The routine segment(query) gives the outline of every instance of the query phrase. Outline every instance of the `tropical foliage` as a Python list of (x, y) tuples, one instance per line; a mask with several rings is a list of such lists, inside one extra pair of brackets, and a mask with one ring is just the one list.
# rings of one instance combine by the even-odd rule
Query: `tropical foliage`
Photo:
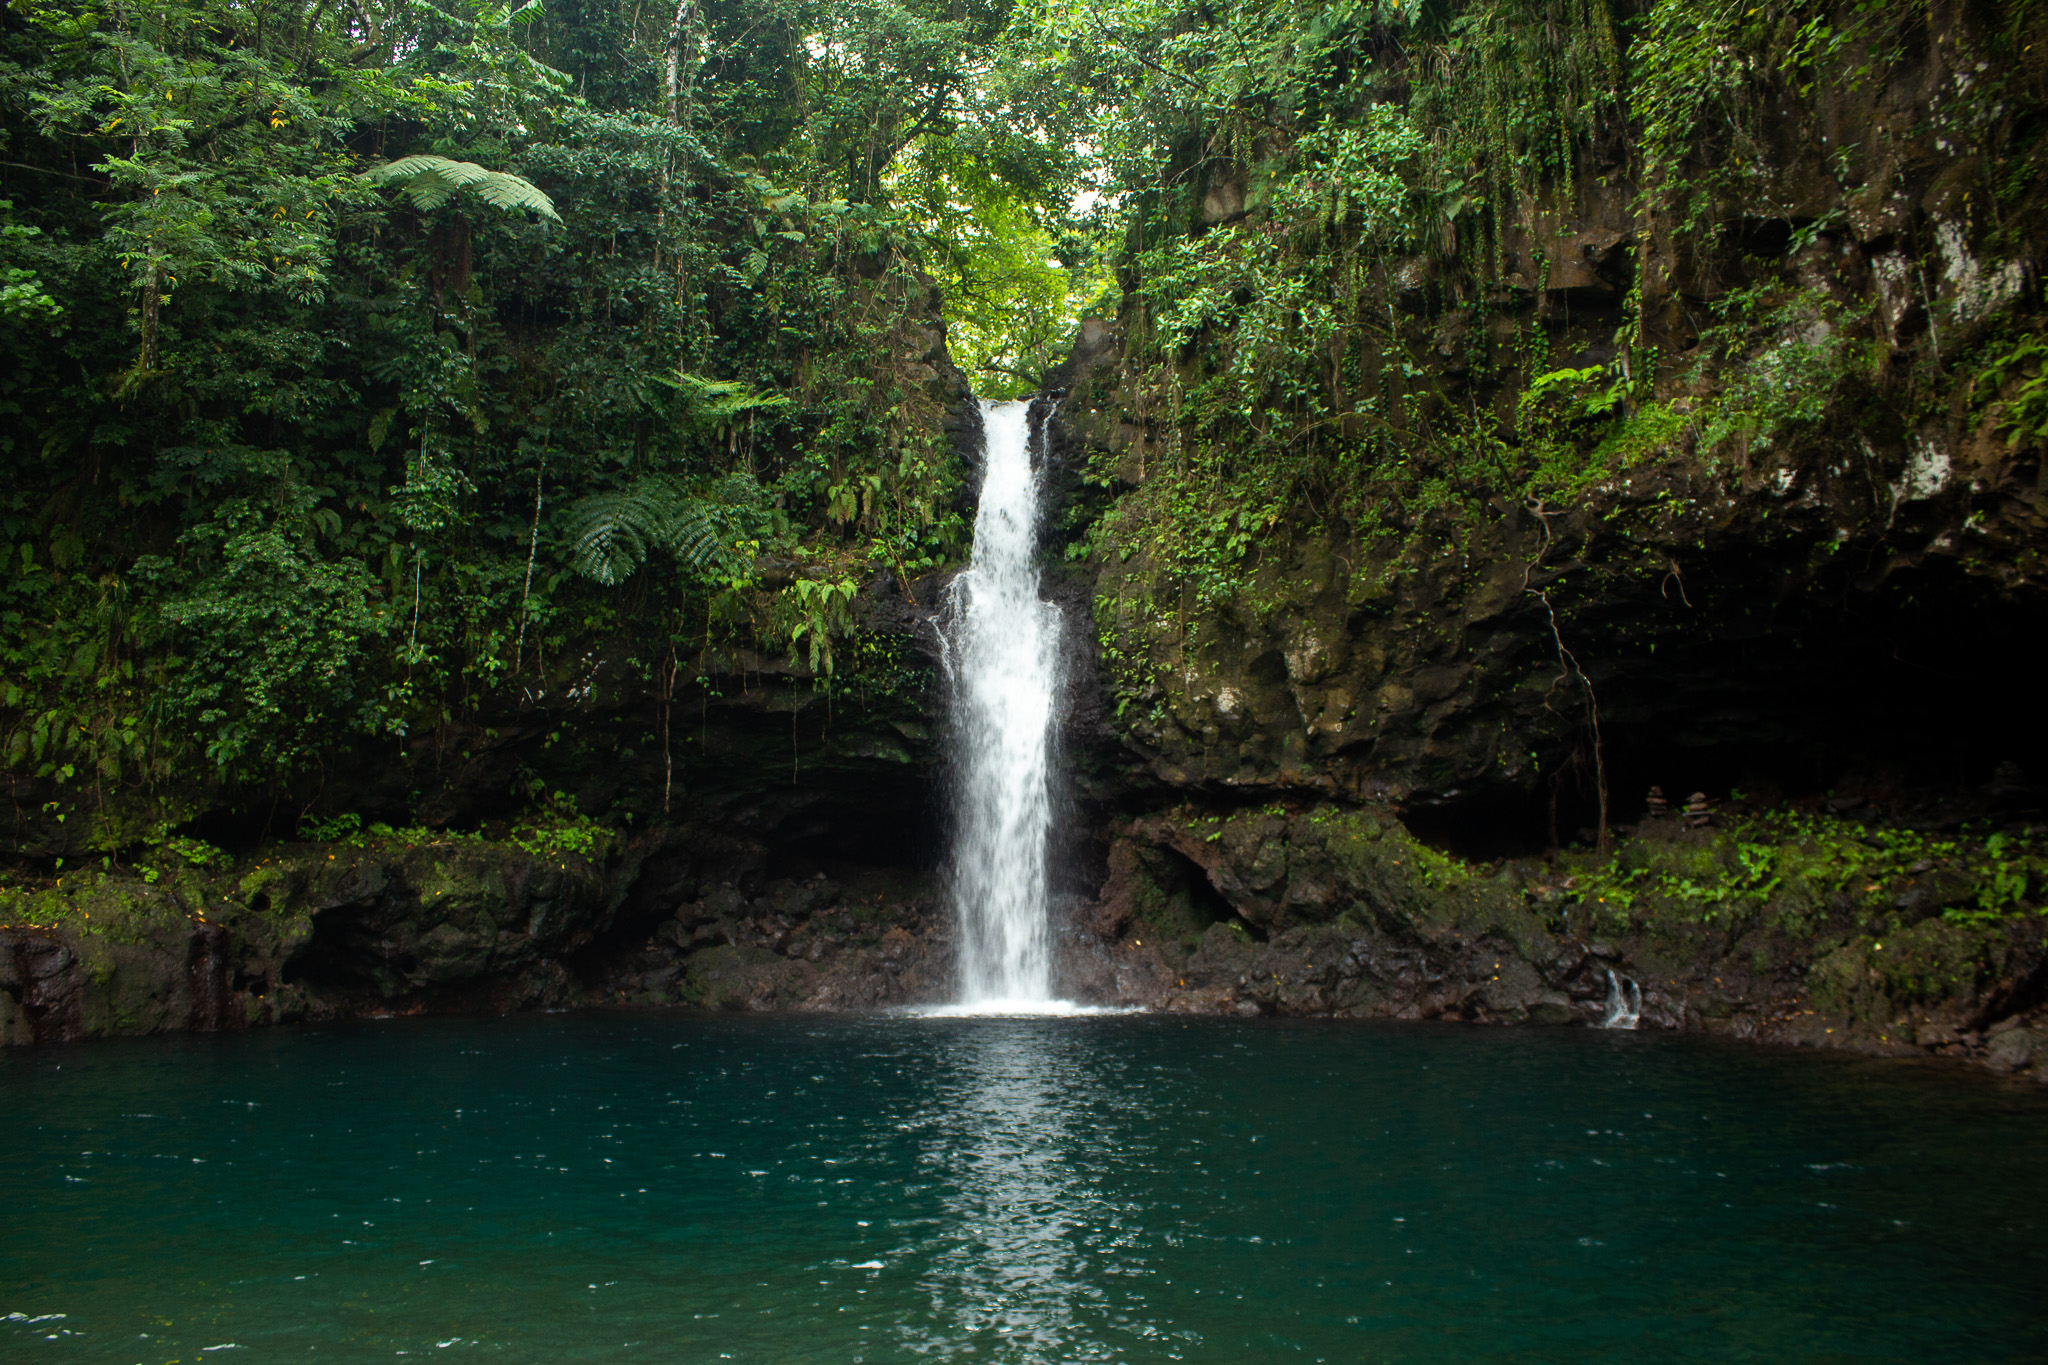
[[(1192, 7), (1141, 0), (681, 0), (673, 8), (600, 0), (357, 0), (349, 5), (11, 0), (0, 17), (0, 754), (15, 775), (45, 782), (144, 785), (183, 771), (269, 784), (361, 738), (415, 734), (543, 690), (565, 657), (606, 637), (666, 662), (734, 643), (782, 650), (824, 673), (856, 620), (855, 587), (881, 573), (902, 583), (963, 553), (945, 349), (985, 395), (1034, 389), (1089, 311), (1123, 321), (1119, 402), (1145, 437), (1145, 483), (1096, 498), (1088, 552), (1146, 553), (1161, 598), (1193, 603), (1226, 592), (1282, 519), (1328, 520), (1365, 533), (1451, 507), (1567, 499), (1607, 469), (1681, 440), (1733, 462), (1819, 426), (1884, 363), (1856, 306), (1816, 294), (1785, 262), (1828, 239), (1758, 179), (1764, 111), (1807, 98), (1824, 73), (1880, 81), (1926, 32), (1921, 6), (1659, 0), (1232, 0)], [(2042, 6), (2020, 0), (1944, 35), (1977, 72), (1939, 107), (1937, 134), (1971, 147), (1974, 203), (2009, 247), (2038, 211), (2048, 139), (2025, 117), (2048, 93)], [(1565, 356), (1541, 312), (1562, 214), (1604, 176), (1637, 228), (1610, 248), (1604, 332)], [(1672, 242), (1701, 301), (1691, 345), (1732, 383), (1681, 408), (1656, 392), (1679, 366), (1668, 324), (1645, 316), (1635, 251), (1651, 237)], [(2048, 430), (2033, 332), (1994, 336), (1957, 393), (2019, 442)], [(1744, 235), (1760, 216), (1798, 229), (1762, 266)], [(1902, 403), (1947, 402), (1947, 374), (1905, 377)], [(1871, 148), (1829, 152), (1842, 183), (1870, 173)]]
[[(1233, 0), (1197, 9), (1137, 4), (1038, 10), (1038, 40), (1061, 42), (1094, 101), (1090, 138), (1111, 189), (1127, 353), (1116, 402), (1140, 424), (1144, 486), (1115, 498), (1089, 545), (1142, 559), (1152, 629), (1239, 591), (1272, 527), (1306, 522), (1361, 536), (1408, 536), (1439, 511), (1471, 523), (1499, 506), (1566, 507), (1625, 464), (1674, 453), (1746, 478), (1756, 457), (1846, 416), (1894, 433), (1960, 400), (1976, 377), (1949, 366), (1891, 367), (1866, 298), (1829, 297), (1801, 269), (1851, 240), (1839, 211), (1819, 216), (1793, 200), (1770, 129), (1821, 128), (1820, 91), (1834, 81), (1874, 101), (1892, 78), (1911, 82), (1936, 47), (1970, 70), (1933, 109), (1927, 135), (1957, 152), (1948, 210), (1986, 221), (1986, 249), (2023, 257), (2028, 215), (2042, 212), (2048, 138), (2012, 112), (2048, 95), (2048, 9), (2025, 0), (1968, 23), (1909, 5), (1611, 3), (1607, 0), (1339, 0), (1303, 5)], [(1813, 167), (1844, 200), (1898, 194), (1880, 146), (1829, 146)], [(2009, 441), (2030, 440), (2035, 392), (2023, 363), (1987, 358), (1978, 400), (2013, 379), (1999, 414)], [(1891, 266), (1924, 302), (1948, 264), (1934, 240), (1914, 240)], [(1654, 242), (1674, 277), (1659, 280), (1676, 313), (1646, 315), (1642, 255)], [(1620, 218), (1602, 242), (1574, 237), (1590, 218)], [(1103, 647), (1137, 657), (1143, 642), (1104, 635)], [(1968, 335), (1946, 304), (1928, 326)], [(1128, 582), (1114, 589), (1129, 620)]]
[[(16, 775), (81, 786), (144, 783), (206, 771), (269, 783), (351, 739), (432, 729), (491, 701), (546, 689), (551, 660), (622, 629), (650, 657), (732, 638), (829, 662), (850, 620), (836, 585), (874, 569), (908, 575), (956, 553), (961, 539), (927, 268), (974, 280), (981, 311), (1045, 313), (1034, 358), (1060, 341), (1067, 276), (1010, 240), (1039, 231), (1019, 203), (1065, 205), (1071, 158), (1050, 124), (1016, 117), (986, 91), (985, 54), (1007, 10), (887, 3), (8, 6), (0, 26), (0, 743)], [(977, 230), (976, 205), (1009, 231), (1010, 272), (991, 281), (948, 234)], [(757, 560), (805, 564), (787, 604), (757, 576)]]

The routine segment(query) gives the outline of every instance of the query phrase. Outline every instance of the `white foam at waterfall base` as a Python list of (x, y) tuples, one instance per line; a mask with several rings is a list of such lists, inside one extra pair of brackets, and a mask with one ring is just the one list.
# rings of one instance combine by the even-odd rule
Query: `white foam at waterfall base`
[(1052, 820), (1051, 755), (1059, 663), (1058, 609), (1040, 598), (1036, 555), (1039, 479), (1030, 459), (1028, 402), (982, 402), (985, 463), (970, 566), (949, 589), (944, 659), (953, 691), (957, 818), (950, 884), (960, 932), (960, 1003), (952, 1009), (984, 1013), (1078, 1013), (1079, 1008), (1052, 999), (1049, 931), (1046, 912), (1048, 839)]
[(911, 1007), (903, 1012), (921, 1018), (968, 1018), (1071, 1017), (1143, 1013), (1137, 1007), (1092, 1006), (1059, 999), (983, 999), (970, 1002)]

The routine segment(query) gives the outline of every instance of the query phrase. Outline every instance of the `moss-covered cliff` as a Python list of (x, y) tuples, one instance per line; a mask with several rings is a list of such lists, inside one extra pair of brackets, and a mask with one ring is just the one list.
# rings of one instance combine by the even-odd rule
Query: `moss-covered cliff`
[[(1167, 783), (1436, 799), (1477, 789), (1566, 790), (1575, 827), (1598, 780), (1633, 803), (1650, 781), (1727, 784), (1757, 774), (1823, 787), (1862, 763), (1982, 782), (2001, 760), (2041, 765), (2036, 727), (1982, 722), (2027, 711), (2048, 536), (2042, 501), (2043, 198), (2036, 61), (2007, 48), (2033, 12), (1810, 13), (1826, 54), (1787, 48), (1777, 10), (1728, 31), (1742, 60), (1710, 76), (1658, 6), (1626, 53), (1625, 115), (1515, 201), (1495, 201), (1458, 248), (1415, 234), (1373, 237), (1374, 219), (1295, 202), (1342, 175), (1277, 134), (1240, 155), (1190, 150), (1185, 204), (1153, 215), (1167, 242), (1138, 260), (1124, 306), (1057, 376), (1062, 458), (1091, 487), (1077, 499), (1097, 633), (1123, 737)], [(1446, 81), (1396, 48), (1376, 52), (1377, 90), (1419, 100)], [(1683, 147), (1657, 148), (1672, 99), (1701, 114)], [(1321, 283), (1309, 298), (1272, 296), (1295, 273)], [(1707, 36), (1728, 18), (1710, 7), (1694, 17)], [(1213, 296), (1173, 295), (1216, 274)]]
[[(1053, 385), (1052, 444), (1066, 482), (1068, 591), (1086, 596), (1105, 697), (1080, 787), (1108, 829), (1095, 850), (1108, 879), (1086, 921), (1128, 953), (1099, 989), (1186, 1007), (1587, 1019), (1606, 1012), (1609, 978), (1639, 983), (1644, 1024), (1854, 1046), (1984, 1052), (1999, 1023), (2001, 1066), (2028, 1055), (2022, 1023), (2042, 1000), (2037, 837), (2048, 820), (2032, 648), (2043, 622), (2042, 216), (2041, 78), (2034, 9), (1652, 6), (1640, 11), (1552, 10), (1546, 38), (1516, 28), (1509, 6), (1465, 11), (1470, 27), (1431, 54), (1382, 32), (1295, 86), (1253, 70), (1257, 114), (1220, 110), (1178, 143), (1131, 244), (1121, 309), (1091, 325)], [(1684, 832), (1656, 788), (1729, 806), (1722, 824)], [(1392, 813), (1458, 862), (1392, 834)], [(1378, 832), (1324, 844), (1327, 821)]]

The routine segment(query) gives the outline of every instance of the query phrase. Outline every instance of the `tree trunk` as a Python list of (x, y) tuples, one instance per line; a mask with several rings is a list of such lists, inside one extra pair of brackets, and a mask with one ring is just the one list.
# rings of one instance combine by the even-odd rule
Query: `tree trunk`
[(141, 345), (138, 369), (145, 374), (155, 371), (158, 367), (158, 335), (161, 294), (159, 264), (152, 260), (141, 291), (140, 312)]
[[(678, 0), (665, 51), (664, 97), (671, 128), (686, 132), (693, 120), (694, 65), (686, 59), (685, 48), (691, 37), (695, 0)], [(659, 226), (665, 225), (666, 207), (672, 194), (687, 196), (689, 176), (688, 152), (684, 151), (680, 177), (676, 176), (671, 165), (671, 152), (665, 152), (661, 160)], [(687, 288), (682, 251), (678, 248), (673, 262), (674, 298), (680, 323)]]

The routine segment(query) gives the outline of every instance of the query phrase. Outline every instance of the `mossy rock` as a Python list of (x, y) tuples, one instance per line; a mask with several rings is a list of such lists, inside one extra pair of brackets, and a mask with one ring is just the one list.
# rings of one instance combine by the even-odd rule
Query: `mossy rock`
[(802, 978), (808, 974), (808, 964), (793, 962), (767, 949), (721, 945), (702, 950), (691, 957), (680, 992), (683, 1002), (711, 1010), (748, 1010), (771, 1009), (790, 1006), (803, 997)]
[(1814, 962), (1807, 981), (1816, 1008), (1856, 1023), (1885, 1024), (1918, 1016), (1968, 1014), (1979, 1010), (1988, 996), (2024, 966), (2025, 947), (2005, 924), (1970, 924), (1933, 918), (1881, 937), (1858, 936)]

